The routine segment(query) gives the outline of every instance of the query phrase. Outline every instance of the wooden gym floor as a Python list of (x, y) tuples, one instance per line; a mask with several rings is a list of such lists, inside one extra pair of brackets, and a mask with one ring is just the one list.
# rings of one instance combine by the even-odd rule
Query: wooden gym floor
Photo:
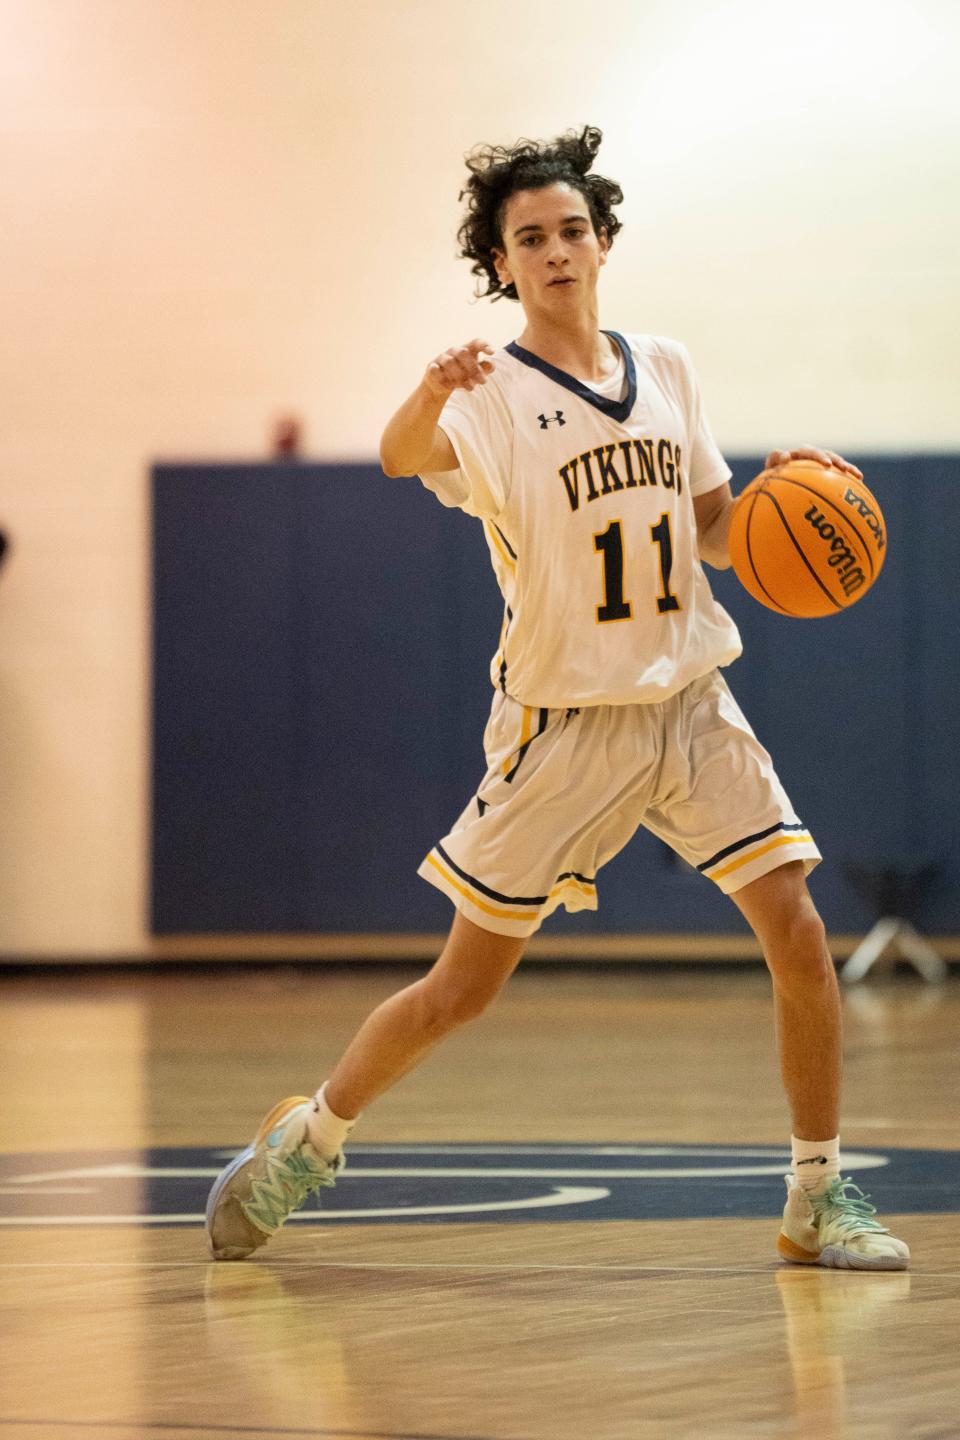
[[(523, 967), (492, 1012), (448, 1043), (363, 1118), (351, 1162), (358, 1174), (323, 1197), (340, 1218), (289, 1225), (252, 1263), (210, 1264), (194, 1212), (210, 1182), (196, 1154), (241, 1147), (275, 1099), (316, 1087), (367, 1010), (417, 972), (395, 968), (0, 976), (3, 1179), (0, 1183), (0, 1440), (161, 1437), (183, 1440), (304, 1436), (380, 1440), (629, 1440), (635, 1437), (926, 1437), (960, 1436), (960, 1230), (956, 1164), (960, 1135), (956, 1066), (960, 979), (934, 990), (908, 978), (876, 979), (847, 996), (847, 1149), (915, 1151), (916, 1212), (884, 1213), (914, 1249), (909, 1274), (863, 1275), (784, 1267), (776, 1259), (782, 1157), (763, 1154), (789, 1133), (773, 1055), (767, 980), (761, 969), (568, 970)], [(579, 1203), (552, 1220), (549, 1208), (580, 1164)], [(393, 1214), (362, 1224), (342, 1217), (351, 1195)], [(640, 1218), (601, 1218), (608, 1189), (640, 1207)], [(856, 1174), (866, 1190), (878, 1190), (900, 1161)], [(615, 1165), (638, 1166), (648, 1179), (596, 1184)], [(396, 1216), (405, 1209), (430, 1211), (415, 1224)], [(462, 1167), (438, 1180), (437, 1163)]]

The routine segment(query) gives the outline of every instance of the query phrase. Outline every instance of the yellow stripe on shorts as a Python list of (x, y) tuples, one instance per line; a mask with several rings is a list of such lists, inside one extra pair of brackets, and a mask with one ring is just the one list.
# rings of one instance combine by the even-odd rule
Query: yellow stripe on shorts
[(504, 919), (527, 922), (535, 920), (539, 913), (539, 907), (532, 907), (522, 913), (496, 907), (487, 900), (480, 900), (473, 891), (469, 889), (450, 873), (432, 853), (427, 856), (427, 860), (443, 877), (445, 881), (483, 912)]
[(716, 880), (722, 878), (754, 860), (779, 847), (795, 844), (813, 844), (812, 836), (808, 833), (797, 835), (781, 836), (770, 841), (766, 844), (743, 855), (720, 869), (707, 872), (708, 878)]
[[(500, 908), (488, 898), (480, 899), (474, 890), (463, 883), (431, 852), (426, 858), (427, 862), (437, 870), (446, 882), (483, 912), (501, 918), (522, 921), (533, 919), (539, 915), (541, 906), (531, 906), (529, 910), (520, 913), (504, 908)], [(596, 896), (596, 887), (593, 883), (581, 881), (573, 877), (568, 877), (550, 891), (547, 897), (548, 901), (570, 885), (591, 896)]]

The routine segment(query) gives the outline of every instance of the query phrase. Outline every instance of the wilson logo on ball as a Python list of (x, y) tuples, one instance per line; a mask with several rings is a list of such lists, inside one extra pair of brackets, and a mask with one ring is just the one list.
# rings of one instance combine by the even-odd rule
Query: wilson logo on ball
[(815, 505), (811, 505), (805, 513), (804, 518), (818, 534), (823, 541), (828, 542), (828, 566), (835, 567), (844, 593), (848, 598), (865, 583), (864, 572), (858, 564), (857, 559), (846, 538), (838, 533), (836, 528)]
[(834, 469), (806, 460), (792, 461), (763, 473), (748, 485), (736, 502), (730, 526), (730, 557), (740, 582), (756, 600), (778, 613), (794, 617), (813, 618), (835, 613), (860, 600), (877, 578), (886, 555), (886, 529), (879, 504), (865, 485)]

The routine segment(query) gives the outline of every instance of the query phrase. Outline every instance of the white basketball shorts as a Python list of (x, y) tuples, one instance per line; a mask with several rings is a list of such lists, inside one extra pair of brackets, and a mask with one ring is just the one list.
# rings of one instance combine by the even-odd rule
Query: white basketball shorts
[(428, 854), (417, 872), (445, 893), (465, 916), (484, 929), (515, 936), (530, 936), (556, 907), (597, 910), (597, 873), (643, 825), (728, 894), (792, 859), (802, 860), (808, 873), (821, 858), (813, 839), (797, 817), (771, 763), (718, 671), (714, 671), (660, 704), (606, 705), (567, 710), (530, 708), (497, 691), (483, 739), (488, 768), (479, 789), (448, 834)]

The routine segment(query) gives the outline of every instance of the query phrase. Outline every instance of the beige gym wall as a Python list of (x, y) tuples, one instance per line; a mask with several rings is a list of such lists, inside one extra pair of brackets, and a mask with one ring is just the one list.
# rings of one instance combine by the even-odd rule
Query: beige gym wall
[(516, 307), (471, 302), (472, 277), (453, 253), (463, 152), (480, 140), (506, 141), (592, 122), (607, 132), (599, 167), (625, 185), (624, 227), (604, 276), (604, 321), (682, 337), (696, 357), (717, 438), (731, 452), (812, 440), (848, 451), (959, 448), (960, 95), (956, 81), (960, 10), (951, 0), (783, 5), (758, 0), (608, 0), (601, 6), (540, 0), (353, 0), (0, 0), (1, 520), (14, 545), (0, 584), (0, 954), (133, 956), (147, 952), (149, 693), (148, 464), (157, 457), (262, 457), (276, 412), (301, 411), (313, 457), (374, 457), (382, 424), (436, 350), (479, 333), (499, 343), (515, 333)]

